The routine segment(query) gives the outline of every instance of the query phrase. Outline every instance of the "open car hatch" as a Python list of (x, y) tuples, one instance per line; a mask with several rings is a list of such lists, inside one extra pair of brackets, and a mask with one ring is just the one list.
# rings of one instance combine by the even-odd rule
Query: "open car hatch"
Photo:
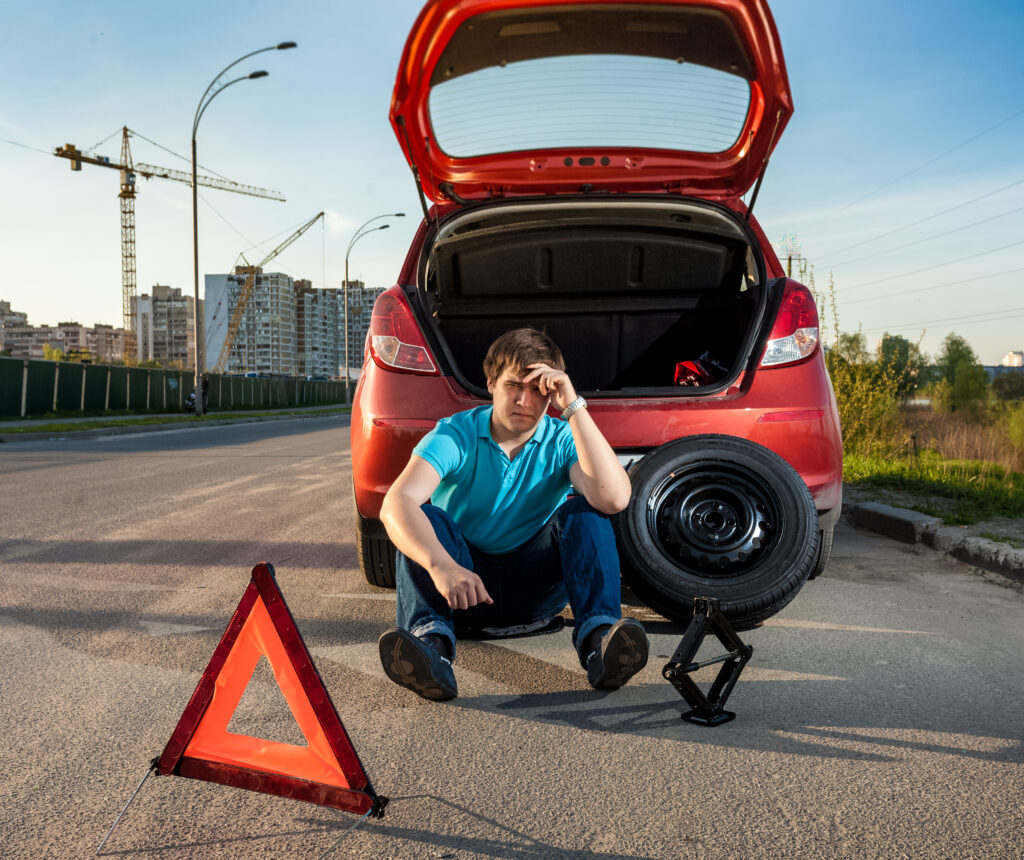
[(598, 0), (430, 0), (407, 38), (393, 94), (390, 121), (427, 197), (436, 202), (456, 202), (506, 196), (589, 192), (672, 192), (719, 200), (740, 197), (754, 183), (793, 110), (778, 33), (765, 0), (659, 0), (643, 2), (602, 2)]

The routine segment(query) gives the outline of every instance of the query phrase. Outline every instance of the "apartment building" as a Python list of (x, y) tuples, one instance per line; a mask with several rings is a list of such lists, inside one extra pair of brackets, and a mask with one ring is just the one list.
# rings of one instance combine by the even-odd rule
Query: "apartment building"
[(9, 351), (11, 356), (35, 359), (44, 359), (44, 346), (58, 349), (71, 358), (101, 363), (122, 359), (125, 330), (104, 324), (88, 327), (74, 321), (60, 322), (56, 326), (44, 325), (37, 326), (29, 324), (26, 313), (12, 310), (10, 302), (0, 300), (0, 350)]
[(92, 356), (92, 361), (97, 364), (108, 363), (119, 360), (123, 357), (125, 334), (125, 330), (108, 324), (98, 324), (86, 330), (88, 349)]
[[(379, 295), (384, 292), (385, 288), (368, 288), (361, 280), (348, 281), (349, 332), (348, 345), (348, 364), (351, 376), (357, 374), (362, 365), (365, 341), (369, 328), (373, 305)], [(344, 345), (342, 345), (341, 354), (344, 360)], [(343, 290), (346, 284), (343, 280), (342, 284)], [(345, 326), (342, 321), (342, 331)], [(344, 375), (342, 370), (338, 375)]]
[(1024, 367), (1024, 351), (1011, 351), (1004, 356), (1001, 362), (1001, 366), (1008, 367)]
[(265, 273), (258, 267), (239, 266), (229, 275), (205, 275), (205, 320), (206, 368), (215, 368), (224, 344), (232, 316), (241, 296), (247, 277), (252, 279), (252, 290), (240, 321), (240, 325), (223, 369), (229, 373), (250, 372), (278, 375), (298, 375), (298, 345), (296, 295), (293, 278), (280, 273)]
[(10, 302), (6, 301), (0, 301), (0, 329), (9, 326), (23, 325), (27, 324), (27, 313), (12, 310)]
[(195, 367), (194, 325), (195, 311), (194, 297), (183, 294), (181, 289), (157, 284), (150, 291), (132, 299), (132, 315), (135, 322), (137, 361), (154, 360), (165, 366)]
[(308, 280), (296, 280), (294, 284), (296, 296), (298, 357), (298, 373), (307, 376), (323, 376), (331, 378), (336, 377), (343, 350), (343, 291), (339, 289), (315, 289)]

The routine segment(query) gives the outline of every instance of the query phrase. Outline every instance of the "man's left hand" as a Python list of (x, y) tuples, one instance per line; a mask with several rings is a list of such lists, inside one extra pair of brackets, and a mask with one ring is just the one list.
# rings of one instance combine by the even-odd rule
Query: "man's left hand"
[(530, 373), (523, 378), (523, 383), (528, 384), (532, 381), (537, 381), (540, 393), (544, 396), (551, 395), (554, 403), (558, 410), (562, 411), (578, 397), (567, 374), (563, 371), (558, 371), (543, 363), (536, 363), (528, 366)]

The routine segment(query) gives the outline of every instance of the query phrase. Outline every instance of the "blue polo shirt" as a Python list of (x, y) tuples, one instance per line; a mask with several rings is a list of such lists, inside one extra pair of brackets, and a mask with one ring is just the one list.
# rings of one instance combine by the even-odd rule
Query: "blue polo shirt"
[(413, 453), (429, 463), (442, 479), (430, 502), (452, 515), (469, 544), (486, 553), (497, 554), (509, 552), (523, 544), (545, 524), (566, 498), (570, 485), (569, 470), (578, 458), (569, 424), (545, 414), (532, 437), (512, 461), (491, 437), (490, 426), (492, 406), (481, 406), (444, 419), (415, 446)]

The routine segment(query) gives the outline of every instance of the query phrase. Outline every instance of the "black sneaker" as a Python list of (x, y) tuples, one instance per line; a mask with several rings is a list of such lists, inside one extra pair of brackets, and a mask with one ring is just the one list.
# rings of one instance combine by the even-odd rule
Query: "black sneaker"
[(597, 648), (587, 656), (587, 670), (589, 683), (595, 688), (612, 689), (620, 687), (645, 666), (648, 658), (648, 641), (642, 625), (633, 618), (623, 618), (614, 624), (602, 638)]
[(443, 657), (429, 644), (405, 630), (396, 628), (383, 633), (378, 642), (381, 662), (385, 672), (392, 681), (415, 692), (424, 698), (438, 701), (454, 699), (457, 695), (457, 686), (450, 660)]

